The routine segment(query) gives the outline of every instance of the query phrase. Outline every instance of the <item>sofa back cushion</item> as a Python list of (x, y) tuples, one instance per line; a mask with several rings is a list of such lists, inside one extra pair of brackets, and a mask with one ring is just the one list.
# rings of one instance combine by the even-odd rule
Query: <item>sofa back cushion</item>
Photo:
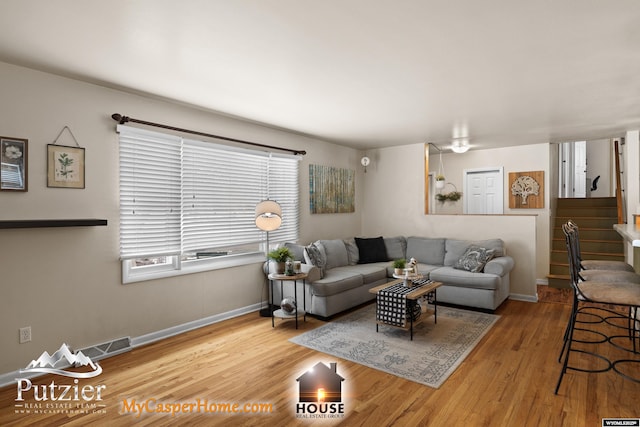
[(349, 258), (345, 244), (342, 239), (335, 239), (333, 240), (319, 240), (318, 243), (323, 247), (326, 258), (326, 262), (325, 269), (328, 270), (337, 267), (349, 265)]
[(393, 260), (406, 258), (406, 254), (407, 242), (405, 236), (396, 236), (398, 237), (383, 238), (386, 249), (386, 252), (389, 259)]
[(496, 239), (490, 239), (477, 241), (454, 239), (447, 239), (445, 244), (446, 252), (444, 259), (444, 266), (453, 266), (465, 253), (468, 248), (473, 245), (490, 250), (493, 250), (493, 257), (499, 257), (504, 255), (504, 242), (500, 238)]
[(361, 238), (355, 237), (355, 241), (359, 252), (359, 264), (387, 261), (389, 260), (386, 250), (383, 237), (382, 236), (374, 238)]
[(344, 239), (345, 247), (346, 247), (349, 259), (349, 265), (354, 265), (358, 264), (359, 260), (359, 251), (354, 238)]
[(407, 238), (406, 258), (415, 258), (418, 262), (431, 265), (443, 265), (445, 254), (445, 238), (428, 238), (412, 236)]
[(283, 246), (288, 248), (293, 254), (293, 259), (294, 261), (298, 261), (305, 262), (304, 251), (305, 253), (305, 248), (303, 245), (299, 245), (295, 243), (290, 242), (286, 242)]

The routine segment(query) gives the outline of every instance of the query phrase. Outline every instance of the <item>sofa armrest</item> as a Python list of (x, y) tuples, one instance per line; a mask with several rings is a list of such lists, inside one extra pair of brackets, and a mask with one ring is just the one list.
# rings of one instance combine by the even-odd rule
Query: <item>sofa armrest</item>
[(512, 257), (508, 256), (501, 256), (492, 259), (485, 265), (484, 270), (485, 273), (495, 274), (501, 277), (510, 272), (513, 268), (515, 263)]
[(320, 269), (314, 265), (310, 264), (303, 263), (301, 266), (302, 272), (307, 273), (307, 280), (306, 278), (307, 283), (312, 283), (315, 281), (319, 280), (321, 278)]

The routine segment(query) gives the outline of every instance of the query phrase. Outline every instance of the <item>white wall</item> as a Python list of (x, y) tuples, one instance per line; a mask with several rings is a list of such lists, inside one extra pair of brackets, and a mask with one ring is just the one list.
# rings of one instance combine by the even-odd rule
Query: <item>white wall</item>
[(615, 197), (615, 186), (612, 181), (613, 172), (612, 147), (610, 139), (602, 139), (600, 140), (593, 140), (587, 141), (586, 147), (587, 153), (587, 176), (589, 184), (598, 176), (600, 176), (597, 187), (597, 190), (591, 193), (590, 197)]
[[(111, 114), (118, 113), (132, 117), (261, 143), (308, 151), (301, 163), (300, 185), (301, 209), (301, 241), (308, 242), (320, 237), (349, 236), (361, 229), (360, 214), (362, 207), (362, 173), (359, 167), (360, 153), (352, 149), (164, 101), (131, 94), (7, 64), (0, 62), (0, 92), (4, 96), (0, 108), (0, 135), (29, 139), (29, 192), (0, 192), (0, 220), (66, 218), (106, 218), (109, 226), (47, 229), (0, 230), (0, 348), (0, 374), (21, 368), (45, 350), (55, 351), (64, 341), (76, 349), (125, 336), (136, 337), (177, 325), (259, 303), (264, 279), (259, 264), (126, 285), (121, 285), (121, 268), (119, 260), (118, 167), (118, 142)], [(357, 169), (355, 214), (309, 215), (308, 167), (310, 163)], [(70, 127), (78, 141), (86, 150), (86, 189), (46, 188), (46, 145), (51, 143), (65, 125)], [(33, 342), (18, 345), (18, 327), (32, 326)], [(73, 145), (68, 136), (59, 142)]]
[[(539, 215), (532, 215), (530, 209), (521, 215), (424, 215), (424, 166), (423, 143), (368, 151), (373, 160), (365, 177), (365, 199), (363, 221), (363, 235), (372, 236), (410, 235), (478, 239), (501, 237), (505, 242), (508, 253), (516, 259), (516, 265), (511, 275), (511, 292), (513, 297), (536, 301), (536, 277), (546, 277), (537, 268), (548, 272), (548, 209), (538, 210)], [(458, 155), (442, 155), (448, 182), (456, 180), (456, 186), (461, 189), (462, 167), (472, 167), (504, 165), (505, 171), (534, 170), (545, 170), (546, 166), (536, 162), (511, 169), (509, 158), (516, 155), (539, 156), (548, 161), (548, 143), (511, 149), (503, 148), (508, 152), (503, 156), (500, 150), (486, 150)], [(540, 258), (546, 259), (546, 267), (540, 266)]]
[[(625, 192), (624, 196), (626, 204), (626, 219), (629, 224), (634, 220), (633, 214), (640, 214), (640, 131), (635, 130), (626, 132), (624, 145), (619, 148), (623, 154), (623, 163), (621, 167), (624, 172), (622, 179), (624, 180), (622, 186)], [(634, 251), (629, 242), (627, 242), (626, 249), (627, 262), (633, 265), (634, 263), (633, 255)]]

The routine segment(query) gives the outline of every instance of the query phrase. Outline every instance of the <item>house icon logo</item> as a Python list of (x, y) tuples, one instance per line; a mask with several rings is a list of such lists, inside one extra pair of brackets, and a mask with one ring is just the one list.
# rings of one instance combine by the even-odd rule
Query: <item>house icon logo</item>
[(335, 418), (344, 417), (344, 404), (342, 400), (342, 384), (345, 380), (337, 371), (337, 363), (330, 363), (328, 366), (321, 362), (318, 362), (295, 380), (298, 382), (299, 394), (299, 401), (296, 406), (296, 414), (298, 418)]
[[(69, 348), (65, 342), (59, 349), (51, 355), (46, 351), (37, 359), (30, 362), (25, 369), (21, 369), (19, 373), (50, 373), (75, 378), (91, 378), (101, 374), (102, 369), (99, 364), (94, 362), (80, 351), (73, 353)], [(70, 371), (63, 369), (68, 367), (75, 368), (84, 368), (84, 371)]]

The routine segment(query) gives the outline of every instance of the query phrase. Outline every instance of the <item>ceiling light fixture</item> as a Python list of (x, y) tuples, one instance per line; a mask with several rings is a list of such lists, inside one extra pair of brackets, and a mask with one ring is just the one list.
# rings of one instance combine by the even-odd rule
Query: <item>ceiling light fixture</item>
[(464, 153), (468, 151), (470, 147), (468, 139), (457, 139), (459, 140), (454, 140), (451, 146), (451, 150), (456, 153)]

